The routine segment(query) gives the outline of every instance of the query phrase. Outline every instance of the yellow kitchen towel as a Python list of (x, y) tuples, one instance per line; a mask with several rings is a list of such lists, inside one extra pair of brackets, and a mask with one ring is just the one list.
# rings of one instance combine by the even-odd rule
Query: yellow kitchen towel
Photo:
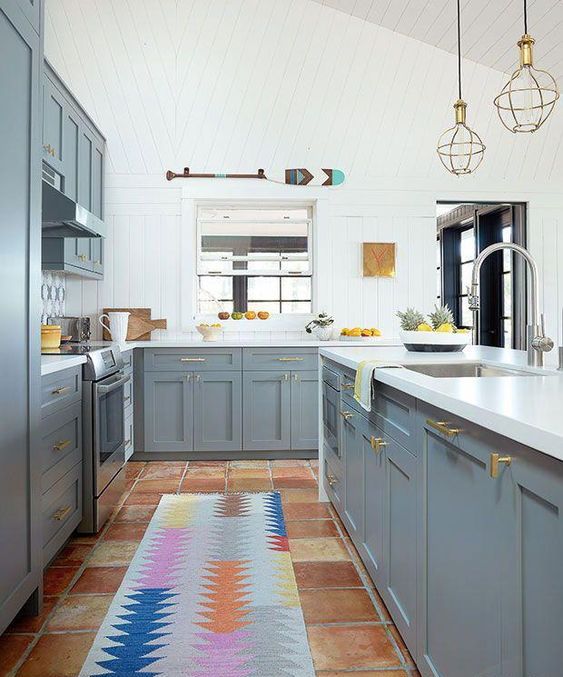
[(401, 365), (386, 362), (379, 360), (366, 360), (360, 362), (356, 372), (354, 392), (354, 399), (360, 404), (362, 408), (369, 412), (371, 411), (371, 404), (374, 384), (373, 373), (376, 368), (392, 368), (401, 367)]

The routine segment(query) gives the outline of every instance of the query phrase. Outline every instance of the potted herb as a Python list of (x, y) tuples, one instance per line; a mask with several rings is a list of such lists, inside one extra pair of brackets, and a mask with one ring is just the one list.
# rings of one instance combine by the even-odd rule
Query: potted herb
[(310, 334), (314, 332), (318, 339), (322, 341), (329, 341), (332, 335), (332, 326), (334, 322), (334, 318), (323, 312), (322, 311), (319, 315), (308, 323), (305, 328), (306, 332)]

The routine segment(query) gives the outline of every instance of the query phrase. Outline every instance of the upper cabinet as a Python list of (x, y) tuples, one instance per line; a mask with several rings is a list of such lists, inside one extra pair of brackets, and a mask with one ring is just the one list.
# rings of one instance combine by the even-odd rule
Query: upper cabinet
[[(49, 64), (45, 61), (43, 79), (43, 105), (42, 154), (44, 166), (44, 179), (81, 206), (99, 218), (103, 219), (105, 139), (93, 122)], [(86, 244), (72, 238), (43, 238), (43, 269), (61, 270), (79, 275), (101, 279), (103, 275), (103, 240), (95, 238), (86, 243), (88, 252), (81, 252)], [(30, 0), (19, 0), (23, 3)]]
[(41, 4), (40, 0), (16, 0), (16, 3), (20, 8), (36, 33), (39, 33), (40, 29), (41, 9)]

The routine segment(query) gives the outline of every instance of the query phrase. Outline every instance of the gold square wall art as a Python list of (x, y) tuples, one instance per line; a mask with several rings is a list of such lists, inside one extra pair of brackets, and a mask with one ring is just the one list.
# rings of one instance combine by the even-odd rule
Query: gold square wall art
[(377, 243), (365, 242), (362, 244), (363, 250), (363, 277), (383, 277), (390, 278), (395, 277), (396, 271), (396, 243)]

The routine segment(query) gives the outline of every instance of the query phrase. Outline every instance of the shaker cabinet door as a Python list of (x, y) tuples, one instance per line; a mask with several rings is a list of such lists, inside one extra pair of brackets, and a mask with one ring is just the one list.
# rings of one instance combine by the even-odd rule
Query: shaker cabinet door
[(318, 397), (318, 371), (313, 370), (309, 371), (296, 371), (291, 373), (291, 448), (296, 450), (305, 449), (317, 449), (319, 442), (318, 430), (319, 426)]
[(0, 129), (0, 145), (4, 160), (0, 165), (0, 281), (6, 293), (2, 303), (2, 319), (6, 330), (0, 331), (0, 371), (2, 382), (0, 398), (0, 540), (3, 550), (0, 566), (0, 634), (40, 584), (40, 531), (38, 505), (41, 467), (39, 429), (39, 337), (36, 329), (35, 272), (40, 263), (34, 252), (40, 236), (40, 101), (39, 72), (40, 40), (22, 9), (24, 1), (1, 0), (0, 5), (0, 94), (2, 102)]
[(227, 372), (209, 372), (193, 373), (192, 378), (194, 382), (194, 451), (239, 451), (242, 446), (242, 399), (241, 374), (237, 372)]
[(65, 103), (62, 95), (49, 78), (43, 78), (43, 139), (42, 144), (44, 161), (60, 174), (64, 175), (63, 158), (63, 131), (65, 124)]
[(386, 448), (379, 443), (383, 438), (382, 431), (366, 420), (361, 432), (361, 442), (363, 449), (364, 518), (364, 535), (359, 547), (360, 553), (371, 577), (378, 587), (383, 584), (384, 560), (387, 553), (384, 534), (384, 517), (386, 482)]
[(193, 450), (193, 385), (191, 379), (191, 373), (170, 373), (146, 372), (144, 376), (145, 382), (144, 394), (145, 452), (154, 451), (158, 452), (189, 451)]
[(342, 418), (342, 438), (344, 473), (345, 483), (343, 520), (350, 535), (355, 544), (360, 544), (363, 538), (364, 518), (364, 487), (363, 474), (364, 470), (362, 436), (362, 430), (365, 418), (355, 411), (343, 409), (340, 414)]
[(243, 409), (244, 413), (243, 428), (243, 449), (248, 450), (286, 450), (290, 448), (291, 440), (291, 406), (290, 373), (248, 371), (243, 373)]
[(560, 638), (563, 625), (563, 579), (561, 572), (563, 557), (563, 464), (536, 451), (517, 445), (504, 445), (497, 451), (512, 456), (511, 466), (502, 468), (496, 481), (510, 486), (511, 517), (503, 526), (510, 537), (510, 547), (506, 566), (498, 572), (497, 583), (510, 588), (510, 604), (503, 614), (503, 623), (512, 630), (503, 645), (503, 654), (508, 662), (506, 674), (522, 677), (548, 677), (561, 674), (563, 663), (563, 643)]
[[(422, 596), (419, 647), (419, 657), (423, 665), (423, 674), (442, 677), (474, 677), (478, 675), (497, 677), (515, 673), (504, 672), (502, 664), (503, 627), (512, 620), (503, 618), (504, 598), (506, 587), (506, 559), (508, 531), (507, 496), (509, 487), (506, 482), (492, 480), (489, 473), (490, 450), (485, 443), (475, 439), (466, 444), (456, 436), (447, 439), (426, 422), (422, 431), (424, 462), (423, 481), (420, 590)], [(398, 482), (407, 487), (408, 477), (398, 468), (395, 474)], [(396, 557), (390, 564), (391, 573), (399, 565)], [(444, 420), (442, 412), (436, 415), (436, 420)]]

